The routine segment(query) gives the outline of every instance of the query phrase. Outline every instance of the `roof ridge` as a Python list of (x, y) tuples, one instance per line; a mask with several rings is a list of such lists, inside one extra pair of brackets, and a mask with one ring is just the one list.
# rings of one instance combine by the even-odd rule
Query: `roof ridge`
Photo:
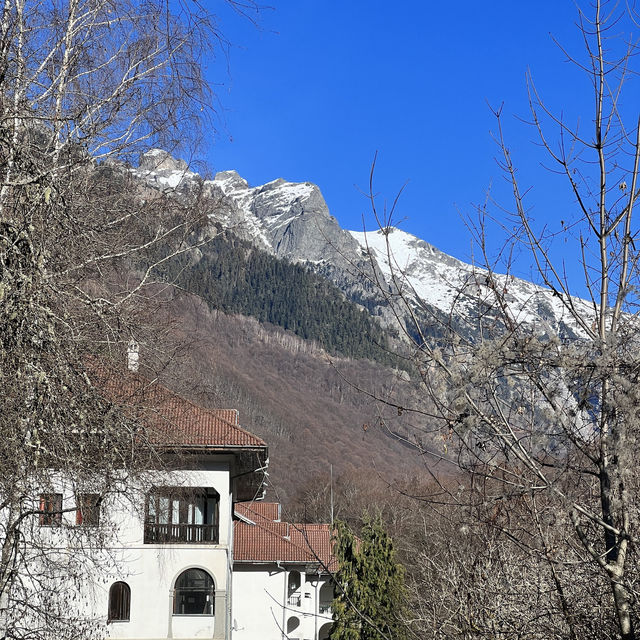
[[(267, 446), (265, 441), (259, 437), (238, 425), (234, 424), (225, 418), (214, 414), (220, 409), (213, 409), (200, 406), (188, 398), (186, 398), (174, 391), (170, 389), (156, 379), (148, 384), (148, 388), (153, 388), (153, 385), (157, 385), (155, 388), (163, 390), (169, 393), (176, 399), (188, 404), (195, 410), (207, 413), (212, 417), (223, 422), (234, 430), (246, 436), (253, 438), (258, 441), (264, 446)], [(136, 374), (139, 376), (145, 378), (140, 374)]]

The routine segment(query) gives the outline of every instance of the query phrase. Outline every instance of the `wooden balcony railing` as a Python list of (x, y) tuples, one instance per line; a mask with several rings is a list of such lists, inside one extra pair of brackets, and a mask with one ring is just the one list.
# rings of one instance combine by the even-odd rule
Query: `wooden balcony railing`
[(175, 524), (162, 524), (146, 523), (144, 531), (144, 544), (151, 544), (155, 543), (162, 544), (217, 544), (219, 541), (218, 530), (218, 525)]

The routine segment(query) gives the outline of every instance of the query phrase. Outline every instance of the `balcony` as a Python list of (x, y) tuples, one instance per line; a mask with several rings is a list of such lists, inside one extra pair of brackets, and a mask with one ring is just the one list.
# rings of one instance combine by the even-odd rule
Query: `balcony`
[(146, 523), (144, 530), (144, 544), (217, 544), (219, 540), (217, 524), (208, 525), (196, 524), (166, 524)]
[(301, 605), (301, 596), (299, 595), (290, 595), (288, 598), (288, 604), (289, 606), (300, 607)]

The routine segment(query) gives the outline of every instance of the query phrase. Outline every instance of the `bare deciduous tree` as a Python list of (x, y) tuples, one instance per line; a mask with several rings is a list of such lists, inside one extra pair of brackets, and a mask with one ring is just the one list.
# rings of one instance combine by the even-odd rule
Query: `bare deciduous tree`
[[(639, 611), (637, 583), (640, 483), (635, 456), (640, 436), (638, 304), (638, 225), (633, 216), (640, 191), (640, 119), (628, 85), (635, 81), (636, 40), (624, 41), (618, 34), (637, 25), (637, 13), (621, 3), (596, 0), (591, 7), (577, 10), (587, 54), (578, 56), (565, 52), (585, 75), (593, 97), (588, 113), (589, 133), (549, 110), (530, 78), (529, 91), (532, 122), (545, 152), (565, 179), (577, 209), (557, 216), (560, 236), (575, 241), (584, 279), (580, 286), (566, 277), (563, 264), (553, 260), (551, 230), (538, 228), (529, 214), (527, 197), (502, 130), (502, 111), (495, 110), (501, 166), (513, 190), (513, 208), (500, 207), (504, 228), (512, 231), (502, 256), (526, 249), (545, 291), (538, 290), (547, 303), (562, 309), (571, 330), (523, 320), (523, 307), (509, 295), (510, 265), (495, 267), (486, 241), (488, 208), (480, 208), (480, 222), (474, 229), (481, 259), (476, 268), (473, 296), (461, 289), (448, 319), (429, 317), (400, 269), (395, 269), (389, 301), (402, 321), (414, 348), (414, 365), (429, 401), (421, 408), (429, 425), (438, 428), (448, 445), (448, 453), (470, 476), (473, 490), (465, 504), (480, 508), (483, 521), (504, 534), (499, 544), (484, 547), (483, 556), (497, 549), (502, 558), (486, 561), (487, 576), (504, 576), (489, 586), (503, 597), (505, 588), (538, 607), (549, 627), (534, 624), (511, 636), (506, 621), (514, 619), (514, 607), (506, 603), (491, 610), (494, 622), (484, 627), (487, 637), (619, 637), (628, 640), (636, 637)], [(485, 614), (477, 609), (468, 624), (479, 625)], [(386, 234), (392, 221), (380, 215), (379, 224)]]
[[(187, 149), (196, 141), (201, 122), (210, 123), (211, 93), (201, 73), (201, 62), (216, 43), (224, 44), (213, 16), (198, 4), (101, 0), (6, 0), (0, 9), (0, 382), (3, 398), (0, 422), (0, 630), (4, 638), (81, 638), (100, 634), (99, 624), (82, 616), (82, 589), (91, 583), (90, 563), (102, 558), (108, 527), (101, 534), (58, 526), (53, 538), (41, 535), (41, 525), (63, 524), (66, 518), (55, 495), (59, 487), (104, 498), (122, 495), (129, 479), (159, 462), (151, 442), (146, 442), (136, 423), (105, 398), (90, 376), (112, 353), (124, 359), (124, 348), (142, 322), (152, 316), (160, 291), (154, 284), (155, 269), (168, 256), (187, 249), (201, 237), (202, 211), (196, 194), (188, 204), (145, 188), (133, 179), (125, 164), (153, 146)], [(253, 4), (229, 1), (240, 12), (254, 9)]]

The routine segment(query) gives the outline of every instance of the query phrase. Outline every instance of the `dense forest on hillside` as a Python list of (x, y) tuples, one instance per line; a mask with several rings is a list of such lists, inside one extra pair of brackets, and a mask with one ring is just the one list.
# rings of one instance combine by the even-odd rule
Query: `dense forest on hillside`
[[(421, 399), (413, 396), (414, 388), (403, 373), (367, 359), (329, 358), (314, 344), (272, 325), (262, 324), (253, 318), (209, 309), (202, 299), (173, 291), (174, 298), (167, 307), (175, 330), (170, 337), (183, 345), (160, 377), (161, 382), (198, 405), (210, 408), (231, 408), (239, 410), (240, 425), (266, 440), (270, 447), (269, 498), (285, 503), (297, 493), (303, 479), (323, 472), (327, 480), (331, 464), (336, 475), (366, 469), (368, 473), (390, 480), (424, 470), (426, 459), (415, 452), (427, 449), (443, 454), (443, 441), (427, 437), (418, 445), (416, 438), (419, 429), (425, 425), (425, 418), (408, 412), (398, 413), (395, 407), (377, 403), (356, 388), (355, 383), (381, 397), (388, 398), (404, 406), (413, 405)], [(153, 360), (153, 353), (145, 349), (141, 353), (141, 362)], [(165, 352), (154, 335), (148, 340)]]
[(193, 256), (181, 255), (163, 265), (163, 277), (189, 292), (200, 296), (210, 308), (229, 313), (239, 313), (282, 327), (305, 339), (315, 341), (331, 354), (357, 358), (365, 358), (388, 364), (394, 360), (387, 347), (387, 339), (382, 329), (364, 309), (346, 299), (337, 287), (304, 266), (279, 259), (228, 233), (221, 233), (202, 248), (200, 258), (194, 265)]

